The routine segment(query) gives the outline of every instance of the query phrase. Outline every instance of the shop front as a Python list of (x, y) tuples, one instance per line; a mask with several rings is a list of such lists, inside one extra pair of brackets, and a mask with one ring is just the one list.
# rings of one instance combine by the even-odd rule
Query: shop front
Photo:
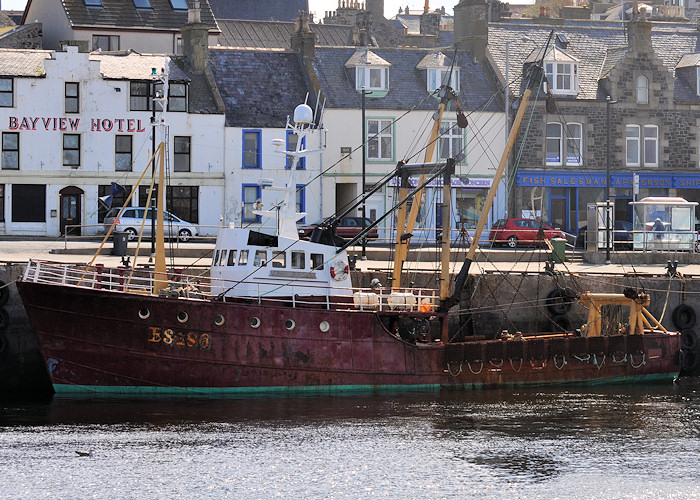
[[(587, 205), (605, 201), (606, 176), (606, 172), (520, 171), (516, 175), (516, 187), (514, 201), (515, 216), (521, 217), (536, 218), (556, 228), (575, 234), (579, 227), (587, 224)], [(613, 172), (610, 176), (610, 198), (615, 207), (614, 220), (632, 221), (633, 215), (628, 203), (650, 196), (679, 196), (691, 202), (700, 201), (700, 174), (649, 173)]]

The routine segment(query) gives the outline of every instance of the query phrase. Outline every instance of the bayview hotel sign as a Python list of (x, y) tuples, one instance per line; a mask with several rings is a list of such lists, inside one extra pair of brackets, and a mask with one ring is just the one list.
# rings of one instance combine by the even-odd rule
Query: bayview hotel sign
[(146, 131), (144, 121), (140, 119), (104, 118), (91, 118), (89, 122), (78, 117), (21, 117), (9, 116), (9, 130), (30, 131), (46, 131), (69, 132), (69, 131), (80, 132), (89, 131), (94, 132), (141, 133)]

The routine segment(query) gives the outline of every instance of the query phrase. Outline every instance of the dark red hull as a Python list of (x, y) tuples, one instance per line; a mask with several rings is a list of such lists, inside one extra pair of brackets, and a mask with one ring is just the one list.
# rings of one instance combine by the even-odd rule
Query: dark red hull
[(336, 392), (350, 390), (469, 388), (527, 385), (624, 382), (647, 380), (672, 380), (678, 373), (679, 335), (657, 333), (631, 336), (584, 338), (569, 336), (550, 336), (523, 340), (467, 342), (444, 345), (440, 342), (414, 343), (401, 340), (385, 329), (381, 313), (355, 310), (330, 310), (319, 307), (297, 308), (281, 303), (228, 302), (164, 297), (19, 281), (17, 285), (57, 391), (100, 391), (135, 393), (204, 393), (288, 391)]

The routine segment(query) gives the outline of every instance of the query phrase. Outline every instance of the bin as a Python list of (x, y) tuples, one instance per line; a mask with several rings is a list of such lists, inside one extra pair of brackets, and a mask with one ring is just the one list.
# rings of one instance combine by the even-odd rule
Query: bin
[(119, 232), (115, 231), (112, 235), (112, 239), (113, 245), (112, 255), (119, 256), (126, 256), (127, 252), (128, 234), (130, 233), (124, 232)]
[(566, 261), (565, 248), (566, 250), (566, 240), (562, 238), (552, 238), (551, 242), (553, 250), (553, 255), (552, 253), (553, 260), (557, 263), (561, 263)]

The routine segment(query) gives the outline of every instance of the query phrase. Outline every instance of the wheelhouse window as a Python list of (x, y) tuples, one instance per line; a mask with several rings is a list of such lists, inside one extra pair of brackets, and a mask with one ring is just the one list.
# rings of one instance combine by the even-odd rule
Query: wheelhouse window
[(370, 160), (391, 160), (393, 157), (393, 121), (389, 119), (367, 119), (367, 158)]
[(258, 185), (244, 184), (242, 189), (243, 211), (242, 218), (243, 222), (260, 222), (260, 217), (253, 213), (254, 207), (256, 203), (261, 197), (261, 187)]
[(639, 104), (649, 104), (649, 83), (648, 79), (644, 76), (640, 76), (637, 78), (636, 93), (636, 102)]
[[(2, 170), (15, 170), (19, 169), (19, 133), (13, 132), (2, 132)], [(0, 199), (0, 204), (2, 204), (2, 199)]]
[(465, 155), (464, 142), (463, 129), (459, 128), (456, 121), (448, 120), (442, 122), (440, 129), (439, 148), (439, 157), (443, 159), (448, 158), (455, 158), (459, 164)]
[(238, 265), (241, 266), (246, 266), (248, 263), (249, 250), (245, 249), (247, 250), (241, 250), (239, 256), (238, 261)]
[(0, 107), (13, 107), (13, 78), (0, 78)]
[(261, 168), (261, 130), (243, 130), (243, 168)]
[(228, 266), (235, 266), (236, 261), (237, 257), (237, 249), (233, 249), (229, 251), (229, 253), (227, 263)]
[(79, 83), (73, 82), (65, 82), (65, 113), (79, 113)]
[(115, 135), (115, 171), (132, 171), (132, 135)]
[(459, 92), (459, 84), (460, 80), (459, 75), (459, 69), (453, 68), (448, 83), (448, 75), (450, 75), (450, 68), (431, 68), (427, 70), (427, 91), (432, 93), (443, 85), (443, 84), (448, 85), (457, 92)]
[(371, 90), (384, 91), (388, 90), (389, 76), (389, 67), (356, 66), (356, 90)]
[(286, 252), (280, 251), (282, 252), (273, 253), (273, 256), (271, 261), (273, 269), (274, 268), (285, 268), (286, 266)]
[(80, 134), (63, 134), (63, 166), (78, 167), (80, 166)]
[(254, 256), (253, 266), (258, 267), (265, 267), (265, 266), (267, 262), (267, 251), (265, 250), (256, 250)]
[(305, 252), (301, 251), (297, 251), (293, 250), (291, 253), (291, 269), (305, 269)]
[(191, 138), (188, 136), (174, 136), (174, 172), (189, 172), (191, 169)]
[(117, 35), (92, 35), (92, 50), (94, 51), (98, 50), (105, 51), (118, 51), (120, 47), (120, 37)]
[(545, 62), (545, 68), (546, 74), (552, 93), (559, 94), (576, 94), (578, 91), (578, 81), (577, 64), (565, 62)]
[[(287, 131), (286, 135), (287, 143), (287, 151), (296, 151), (299, 137), (291, 131)], [(306, 159), (302, 156), (297, 163), (297, 169), (306, 169)], [(292, 156), (288, 155), (286, 157), (286, 167), (284, 167), (288, 169), (292, 167), (294, 160)], [(304, 150), (306, 145), (305, 139), (307, 138), (303, 137), (301, 144), (301, 150)]]

